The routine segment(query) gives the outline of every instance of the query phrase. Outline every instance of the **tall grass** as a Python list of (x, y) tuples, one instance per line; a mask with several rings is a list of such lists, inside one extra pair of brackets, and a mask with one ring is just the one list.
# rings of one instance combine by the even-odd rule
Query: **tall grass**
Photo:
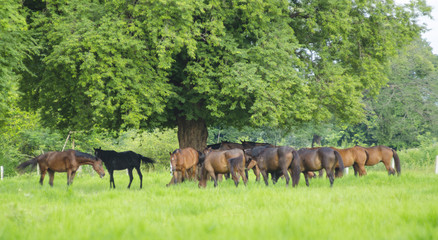
[(303, 178), (297, 188), (286, 187), (283, 179), (275, 185), (266, 186), (261, 183), (256, 183), (252, 174), (247, 186), (240, 185), (237, 189), (231, 180), (222, 181), (217, 188), (213, 188), (213, 182), (209, 182), (206, 189), (199, 189), (196, 182), (186, 182), (178, 186), (164, 187), (170, 180), (169, 172), (161, 171), (144, 171), (143, 189), (139, 189), (139, 180), (136, 174), (130, 190), (126, 189), (129, 180), (126, 171), (118, 171), (115, 176), (116, 189), (109, 189), (109, 178), (100, 179), (95, 175), (83, 173), (77, 177), (71, 187), (66, 187), (66, 175), (58, 172), (55, 176), (55, 186), (50, 188), (46, 179), (44, 186), (39, 186), (37, 174), (8, 178), (0, 182), (0, 239), (180, 239), (377, 239), (438, 239), (438, 176), (420, 171), (406, 171), (399, 177), (388, 176), (384, 171), (370, 171), (366, 177), (357, 178), (350, 174), (340, 179), (336, 179), (333, 188), (330, 188), (328, 179), (312, 179), (309, 188), (305, 186)]

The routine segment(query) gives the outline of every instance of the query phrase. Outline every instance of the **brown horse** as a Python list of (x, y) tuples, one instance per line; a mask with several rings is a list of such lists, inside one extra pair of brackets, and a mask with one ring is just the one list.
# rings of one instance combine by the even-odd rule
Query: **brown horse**
[(231, 173), (236, 186), (237, 187), (239, 182), (239, 178), (236, 174), (236, 171), (241, 176), (246, 186), (247, 179), (244, 173), (245, 165), (245, 157), (243, 151), (239, 149), (232, 149), (230, 150), (224, 150), (206, 151), (206, 155), (205, 159), (204, 164), (201, 171), (201, 179), (199, 182), (198, 187), (206, 187), (206, 183), (209, 174), (213, 178), (214, 182), (214, 187), (217, 187), (218, 174), (224, 174)]
[(188, 148), (176, 149), (173, 153), (169, 153), (170, 155), (170, 161), (171, 169), (173, 176), (170, 182), (167, 186), (171, 184), (176, 184), (178, 181), (178, 175), (181, 174), (181, 182), (185, 181), (186, 175), (186, 171), (190, 169), (192, 174), (188, 178), (193, 180), (196, 179), (196, 170), (199, 159), (199, 152), (193, 148), (189, 147)]
[[(265, 184), (268, 185), (268, 173), (271, 173), (274, 185), (279, 177), (279, 176), (283, 175), (286, 180), (286, 186), (288, 186), (290, 178), (289, 177), (288, 170), (291, 166), (293, 162), (299, 161), (299, 156), (296, 150), (290, 147), (285, 146), (281, 147), (266, 147), (258, 154), (252, 150), (253, 151), (246, 151), (246, 154), (251, 156), (252, 160), (248, 166), (248, 168), (252, 168), (256, 163), (264, 179)], [(300, 168), (295, 167), (291, 174), (292, 175), (293, 187), (298, 183), (300, 172)]]
[(251, 149), (253, 148), (262, 146), (275, 147), (274, 145), (267, 143), (262, 143), (252, 142), (242, 141), (241, 140), (243, 149)]
[(49, 183), (53, 188), (54, 172), (67, 172), (67, 185), (71, 185), (75, 176), (76, 172), (80, 165), (92, 165), (94, 170), (99, 174), (101, 178), (105, 175), (105, 172), (102, 165), (102, 160), (96, 157), (89, 154), (73, 150), (69, 150), (61, 152), (48, 152), (23, 163), (16, 168), (20, 171), (24, 170), (28, 166), (32, 165), (32, 168), (34, 168), (38, 162), (40, 170), (41, 177), (40, 178), (40, 184), (43, 185), (43, 182), (46, 172), (48, 172), (50, 177)]
[(219, 150), (226, 150), (237, 149), (235, 148), (239, 149), (243, 149), (243, 148), (242, 144), (229, 142), (222, 142), (220, 147)]
[(334, 173), (336, 165), (339, 163), (339, 171), (343, 171), (344, 168), (342, 156), (336, 151), (330, 148), (326, 147), (322, 147), (320, 148), (316, 148), (312, 149), (304, 148), (300, 149), (298, 152), (300, 159), (299, 165), (305, 177), (306, 185), (309, 186), (308, 175), (308, 171), (318, 171), (322, 169), (325, 169), (327, 175), (330, 181), (330, 186), (332, 187), (334, 180)]
[(400, 175), (401, 171), (400, 160), (395, 150), (385, 146), (373, 146), (375, 147), (363, 148), (367, 151), (368, 155), (368, 158), (365, 164), (367, 166), (371, 166), (375, 165), (380, 162), (383, 162), (387, 170), (389, 175), (395, 175), (395, 171), (391, 166), (391, 159), (394, 158), (395, 168), (396, 166), (397, 175)]
[[(331, 148), (336, 151), (341, 155), (344, 166), (344, 167), (348, 167), (353, 166), (355, 174), (359, 173), (359, 176), (363, 176), (367, 174), (365, 168), (365, 164), (367, 160), (368, 156), (367, 152), (364, 148), (357, 146), (345, 149), (340, 149), (332, 147)], [(339, 163), (337, 163), (335, 168), (335, 176), (338, 177), (342, 177), (343, 175), (343, 171), (339, 171)]]

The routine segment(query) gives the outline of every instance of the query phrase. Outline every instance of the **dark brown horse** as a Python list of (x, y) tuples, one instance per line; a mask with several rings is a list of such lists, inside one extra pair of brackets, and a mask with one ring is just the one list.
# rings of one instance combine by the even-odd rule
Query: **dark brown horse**
[(241, 176), (246, 186), (247, 179), (244, 173), (245, 165), (245, 157), (243, 151), (239, 149), (232, 149), (230, 150), (218, 150), (206, 152), (205, 160), (203, 166), (201, 170), (201, 179), (198, 185), (200, 187), (206, 187), (206, 183), (209, 175), (213, 178), (215, 187), (217, 186), (218, 174), (224, 174), (231, 173), (236, 186), (237, 187), (239, 182), (239, 178), (236, 173), (237, 172)]
[(105, 172), (102, 165), (102, 160), (96, 157), (89, 154), (73, 150), (68, 150), (61, 152), (48, 152), (32, 159), (28, 161), (22, 163), (16, 168), (20, 171), (23, 171), (27, 167), (31, 165), (33, 169), (38, 163), (40, 170), (40, 184), (43, 185), (43, 182), (46, 172), (48, 172), (50, 177), (49, 182), (50, 186), (53, 186), (54, 174), (56, 172), (67, 172), (67, 185), (71, 185), (75, 176), (76, 172), (80, 165), (92, 165), (94, 170), (99, 174), (101, 178), (105, 175)]
[(401, 171), (400, 160), (395, 150), (385, 146), (373, 146), (375, 147), (363, 148), (367, 151), (368, 155), (368, 158), (365, 164), (367, 166), (371, 166), (375, 165), (380, 162), (383, 162), (387, 170), (389, 175), (395, 175), (395, 171), (391, 166), (391, 159), (394, 158), (395, 168), (396, 166), (397, 175), (400, 175)]
[[(249, 163), (248, 168), (252, 168), (256, 163), (263, 177), (266, 185), (268, 185), (268, 173), (270, 173), (272, 177), (274, 184), (279, 176), (283, 175), (286, 180), (286, 186), (288, 186), (290, 180), (288, 170), (291, 166), (293, 162), (299, 162), (299, 156), (296, 150), (290, 147), (285, 146), (281, 147), (267, 147), (262, 150), (258, 155), (253, 151), (246, 151), (246, 154), (251, 156), (252, 159), (250, 165)], [(300, 170), (297, 164), (293, 165), (296, 166), (291, 173), (292, 175), (293, 186), (297, 185), (299, 180)]]
[(173, 176), (170, 183), (167, 186), (171, 184), (176, 184), (178, 181), (178, 174), (182, 175), (181, 176), (181, 182), (185, 181), (186, 175), (186, 171), (190, 169), (191, 170), (189, 178), (193, 180), (196, 179), (196, 170), (199, 159), (199, 152), (193, 148), (189, 147), (188, 148), (176, 149), (173, 153), (169, 153), (170, 155), (170, 161), (171, 169)]
[(239, 149), (243, 149), (243, 148), (242, 144), (230, 142), (222, 142), (220, 148), (218, 149), (223, 150)]
[(247, 142), (249, 141), (242, 141), (241, 140), (243, 149), (251, 149), (253, 148), (262, 146), (275, 147), (274, 145), (267, 143)]
[(306, 184), (309, 187), (308, 174), (309, 171), (318, 171), (322, 169), (325, 169), (327, 175), (330, 181), (330, 186), (332, 187), (334, 180), (334, 173), (336, 165), (339, 163), (339, 171), (343, 171), (344, 167), (343, 161), (341, 155), (336, 151), (330, 148), (326, 147), (319, 148), (310, 149), (306, 148), (303, 148), (298, 151), (300, 157), (300, 161), (299, 163), (301, 170), (305, 176)]
[[(363, 176), (367, 174), (365, 168), (365, 164), (367, 160), (368, 156), (367, 152), (364, 148), (357, 146), (345, 149), (340, 149), (332, 147), (331, 148), (336, 151), (341, 155), (344, 166), (344, 168), (348, 167), (353, 166), (355, 174), (359, 173), (359, 176)], [(339, 163), (336, 164), (335, 176), (338, 177), (342, 177), (343, 175), (343, 171), (339, 171)]]

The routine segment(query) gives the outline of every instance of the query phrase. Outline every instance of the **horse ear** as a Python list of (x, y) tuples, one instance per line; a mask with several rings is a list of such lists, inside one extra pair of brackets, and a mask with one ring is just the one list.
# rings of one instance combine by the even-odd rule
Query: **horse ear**
[(170, 155), (173, 155), (171, 154), (173, 153), (169, 152)]

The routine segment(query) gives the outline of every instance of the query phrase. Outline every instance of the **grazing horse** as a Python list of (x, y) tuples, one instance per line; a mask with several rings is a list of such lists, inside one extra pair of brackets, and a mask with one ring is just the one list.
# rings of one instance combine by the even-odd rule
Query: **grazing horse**
[[(367, 152), (364, 148), (357, 146), (345, 149), (340, 149), (332, 147), (331, 148), (336, 151), (341, 155), (344, 166), (344, 168), (347, 167), (353, 166), (356, 177), (359, 172), (359, 176), (363, 176), (367, 174), (365, 168), (365, 164), (367, 160), (368, 156)], [(338, 177), (342, 177), (343, 175), (343, 171), (339, 171), (339, 163), (337, 163), (335, 168), (335, 176)]]
[(395, 171), (391, 166), (391, 159), (394, 158), (395, 168), (396, 166), (397, 175), (400, 175), (401, 171), (400, 160), (395, 150), (385, 146), (373, 146), (375, 147), (363, 148), (367, 151), (368, 155), (368, 158), (365, 164), (367, 166), (371, 166), (375, 165), (380, 162), (383, 162), (387, 170), (389, 175), (395, 175)]
[(141, 162), (154, 164), (156, 162), (152, 159), (141, 155), (132, 151), (121, 152), (117, 152), (112, 150), (101, 150), (101, 148), (94, 148), (95, 152), (95, 156), (99, 158), (104, 162), (107, 169), (110, 175), (110, 189), (111, 187), (115, 188), (115, 184), (113, 174), (114, 170), (119, 170), (128, 169), (128, 172), (130, 180), (128, 187), (129, 189), (133, 180), (133, 176), (132, 172), (135, 167), (140, 179), (140, 188), (142, 188), (142, 174), (140, 168), (140, 164)]
[(299, 165), (305, 177), (306, 185), (309, 186), (308, 175), (308, 171), (318, 171), (322, 169), (325, 169), (327, 175), (330, 181), (330, 186), (332, 187), (334, 180), (334, 173), (337, 163), (339, 163), (339, 171), (343, 171), (344, 167), (343, 161), (341, 155), (336, 151), (330, 148), (326, 147), (319, 148), (315, 148), (313, 149), (303, 148), (297, 151), (300, 157), (300, 161)]
[(275, 147), (274, 145), (267, 143), (262, 143), (252, 142), (242, 141), (241, 140), (243, 149), (251, 149), (257, 147), (263, 146), (268, 147)]
[[(253, 169), (253, 171), (256, 177), (256, 182), (260, 181), (260, 170), (256, 163), (256, 157), (252, 157), (255, 156), (259, 156), (261, 152), (265, 150), (266, 148), (271, 147), (268, 145), (261, 145), (263, 146), (258, 146), (253, 148), (249, 148), (244, 150), (245, 154), (246, 160), (247, 169)], [(249, 166), (252, 160), (254, 160), (253, 164), (250, 165), (252, 166)]]
[(245, 157), (243, 151), (239, 149), (233, 149), (229, 150), (224, 150), (206, 151), (206, 155), (205, 160), (203, 166), (201, 170), (201, 179), (199, 182), (198, 187), (206, 187), (206, 183), (209, 174), (213, 178), (214, 182), (214, 188), (217, 184), (218, 175), (221, 174), (231, 173), (236, 186), (237, 187), (239, 182), (239, 178), (236, 174), (237, 171), (241, 176), (246, 186), (247, 179), (244, 173), (245, 163)]
[(236, 149), (242, 149), (243, 151), (243, 147), (242, 144), (229, 142), (222, 142), (220, 147), (219, 150), (229, 150), (234, 149), (238, 148)]
[(105, 172), (102, 165), (102, 160), (96, 157), (89, 154), (78, 151), (72, 150), (66, 150), (68, 151), (58, 152), (54, 151), (45, 153), (34, 158), (28, 161), (22, 163), (16, 168), (20, 171), (22, 171), (31, 164), (34, 169), (37, 163), (38, 163), (40, 170), (40, 183), (42, 186), (46, 172), (48, 172), (50, 177), (49, 183), (53, 188), (54, 172), (67, 172), (67, 185), (71, 185), (75, 176), (76, 172), (80, 165), (92, 165), (94, 170), (98, 173), (101, 178), (105, 175)]
[(264, 179), (265, 184), (268, 186), (268, 173), (271, 173), (274, 185), (277, 180), (279, 176), (283, 175), (286, 180), (286, 186), (288, 186), (290, 180), (288, 170), (291, 166), (291, 165), (295, 166), (292, 171), (291, 175), (292, 175), (293, 186), (297, 185), (299, 180), (300, 170), (297, 164), (293, 165), (292, 162), (299, 162), (299, 156), (296, 150), (290, 147), (285, 146), (281, 147), (267, 147), (260, 151), (258, 155), (254, 150), (250, 151), (247, 151), (247, 154), (251, 156), (252, 160), (248, 166), (248, 168), (252, 168), (256, 163)]
[(170, 183), (166, 185), (175, 184), (178, 182), (178, 173), (181, 173), (182, 183), (185, 179), (186, 173), (187, 170), (191, 169), (191, 179), (196, 179), (196, 168), (199, 161), (199, 152), (191, 147), (187, 147), (189, 148), (177, 149), (172, 153), (168, 153), (170, 154), (170, 161), (171, 169), (173, 176)]

